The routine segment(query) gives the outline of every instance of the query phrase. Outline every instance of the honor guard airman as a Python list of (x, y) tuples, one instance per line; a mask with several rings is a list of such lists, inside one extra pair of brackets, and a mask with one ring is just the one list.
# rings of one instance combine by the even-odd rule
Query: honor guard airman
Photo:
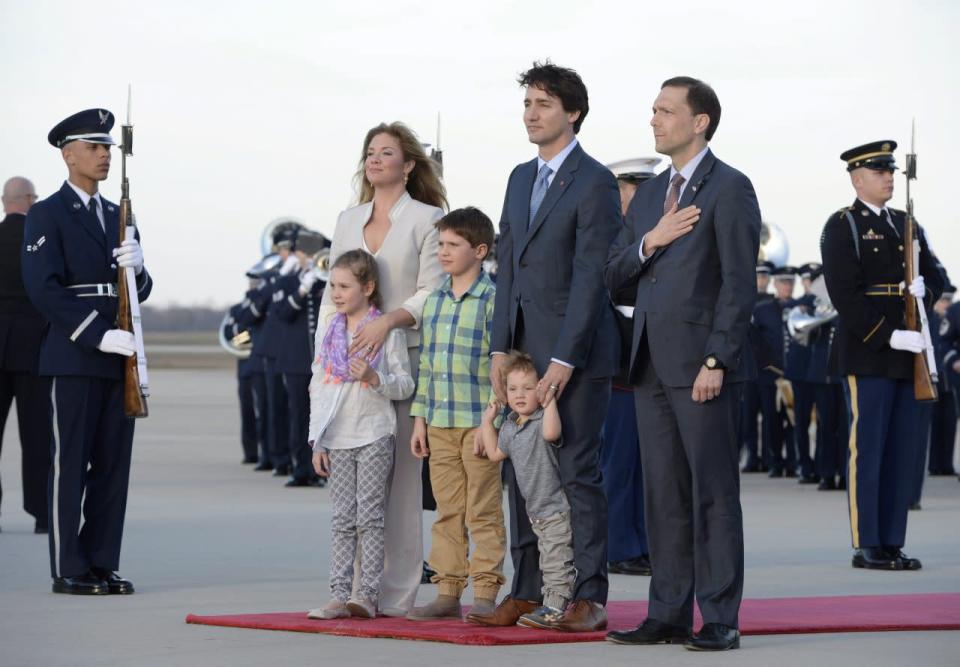
[(957, 407), (960, 360), (960, 305), (952, 303), (956, 293), (955, 285), (948, 284), (934, 309), (940, 320), (937, 330), (940, 343), (938, 357), (942, 360), (943, 370), (941, 378), (945, 383), (941, 396), (945, 394), (950, 404), (939, 407), (939, 414), (934, 423), (935, 430), (939, 430), (939, 437), (935, 442), (932, 436), (928, 466), (929, 474), (933, 476), (943, 476), (956, 474), (953, 462), (958, 411)]
[[(794, 404), (794, 422), (792, 430), (793, 438), (792, 443), (788, 442), (788, 447), (792, 445), (796, 452), (796, 458), (799, 469), (799, 484), (812, 484), (820, 481), (815, 469), (814, 460), (810, 453), (809, 431), (815, 404), (815, 392), (814, 387), (807, 378), (811, 361), (812, 349), (808, 341), (802, 343), (791, 335), (784, 319), (783, 331), (785, 350), (785, 377), (790, 383), (792, 389)], [(811, 276), (814, 270), (812, 264), (805, 264), (797, 268), (796, 274), (800, 277), (804, 288), (804, 294), (793, 301), (793, 306), (812, 313), (815, 303), (815, 298), (810, 292)], [(816, 264), (816, 270), (819, 271), (820, 265)]]
[[(608, 504), (608, 569), (609, 573), (648, 576), (652, 573), (646, 536), (642, 475), (633, 388), (627, 377), (633, 326), (633, 314), (638, 282), (632, 281), (612, 295), (621, 343), (621, 369), (613, 379), (611, 398), (604, 426), (600, 460), (604, 489)], [(625, 160), (607, 165), (617, 179), (621, 201), (621, 211), (624, 216), (634, 195), (641, 184), (656, 175), (655, 168), (662, 160), (658, 156)]]
[(915, 227), (920, 248), (918, 277), (905, 286), (905, 212), (886, 207), (893, 194), (894, 154), (896, 142), (889, 140), (865, 144), (841, 154), (857, 196), (852, 205), (840, 209), (827, 220), (821, 239), (822, 266), (830, 298), (838, 313), (838, 367), (843, 376), (850, 417), (848, 472), (848, 496), (854, 567), (891, 570), (919, 570), (921, 561), (903, 554), (911, 490), (910, 471), (919, 442), (916, 435), (922, 428), (922, 414), (914, 394), (914, 355), (925, 348), (922, 334), (905, 329), (905, 299), (917, 297), (929, 308), (939, 296), (944, 284), (920, 226)]
[[(760, 398), (757, 379), (743, 381), (740, 411), (740, 424), (741, 446), (746, 452), (741, 472), (747, 473), (766, 472), (768, 462), (760, 445), (758, 426), (758, 420), (760, 413)], [(756, 268), (757, 292), (757, 305), (775, 298), (768, 290), (772, 272), (776, 268), (774, 263), (768, 260), (758, 261)], [(751, 326), (748, 335), (748, 343), (754, 363), (758, 362), (759, 349), (756, 337), (758, 331), (751, 318)]]
[[(241, 444), (243, 452), (242, 464), (258, 464), (261, 460), (257, 453), (262, 449), (264, 454), (263, 460), (268, 460), (265, 444), (258, 422), (257, 405), (254, 381), (255, 362), (248, 358), (239, 357), (237, 361), (237, 384), (241, 418)], [(242, 302), (232, 305), (223, 324), (223, 340), (234, 341), (239, 337), (246, 338), (248, 346), (252, 340), (251, 332), (241, 329), (238, 320), (247, 302)], [(250, 292), (256, 289), (258, 281), (251, 279), (250, 289), (245, 296), (245, 300), (249, 298)]]
[(124, 413), (124, 361), (135, 353), (134, 335), (117, 328), (118, 305), (116, 281), (119, 267), (134, 267), (139, 301), (148, 298), (153, 282), (144, 265), (138, 237), (119, 243), (119, 207), (99, 194), (98, 185), (109, 176), (114, 115), (105, 109), (91, 109), (68, 117), (49, 132), (48, 143), (59, 149), (68, 169), (68, 178), (58, 192), (34, 205), (27, 216), (22, 261), (24, 284), (32, 303), (50, 323), (40, 348), (39, 374), (53, 378), (54, 438), (49, 485), (49, 541), (54, 593), (78, 594), (126, 594), (134, 592), (132, 582), (117, 576), (126, 504), (135, 421)]

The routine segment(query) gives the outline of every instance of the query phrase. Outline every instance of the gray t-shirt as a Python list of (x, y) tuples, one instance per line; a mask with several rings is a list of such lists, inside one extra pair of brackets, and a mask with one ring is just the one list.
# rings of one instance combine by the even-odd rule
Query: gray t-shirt
[(499, 430), (498, 448), (511, 459), (520, 491), (525, 501), (527, 513), (531, 518), (543, 519), (571, 509), (562, 488), (554, 445), (545, 441), (542, 435), (543, 409), (538, 409), (520, 425), (516, 424), (518, 415), (511, 411)]

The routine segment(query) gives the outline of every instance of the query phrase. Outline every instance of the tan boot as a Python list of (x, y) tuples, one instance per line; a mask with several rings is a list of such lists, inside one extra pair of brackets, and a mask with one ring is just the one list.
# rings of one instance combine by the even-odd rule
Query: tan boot
[(496, 607), (496, 601), (493, 599), (479, 598), (475, 598), (474, 603), (471, 608), (469, 614), (484, 615), (482, 616), (492, 614)]
[(441, 594), (432, 602), (422, 607), (416, 607), (405, 617), (409, 620), (422, 621), (444, 619), (455, 619), (459, 620), (463, 617), (459, 599), (453, 596)]

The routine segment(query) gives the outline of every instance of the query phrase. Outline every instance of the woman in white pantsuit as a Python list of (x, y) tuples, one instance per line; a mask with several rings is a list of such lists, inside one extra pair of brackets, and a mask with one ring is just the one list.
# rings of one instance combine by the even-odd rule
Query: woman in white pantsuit
[[(338, 219), (332, 243), (330, 262), (346, 251), (361, 247), (375, 256), (380, 274), (380, 290), (384, 301), (383, 316), (366, 325), (353, 340), (354, 349), (365, 348), (371, 357), (375, 355), (393, 328), (405, 329), (413, 375), (416, 381), (422, 311), (426, 298), (442, 281), (444, 275), (436, 255), (438, 233), (434, 226), (447, 206), (445, 191), (433, 161), (428, 158), (415, 134), (403, 124), (395, 123), (375, 126), (366, 134), (360, 166), (355, 177), (360, 191), (359, 204), (342, 212)], [(397, 428), (395, 463), (388, 493), (385, 521), (385, 566), (378, 606), (382, 614), (404, 617), (414, 604), (422, 573), (423, 554), (421, 461), (411, 455), (409, 445), (413, 425), (409, 415), (410, 400), (396, 402)], [(324, 292), (321, 309), (332, 308), (329, 293)]]

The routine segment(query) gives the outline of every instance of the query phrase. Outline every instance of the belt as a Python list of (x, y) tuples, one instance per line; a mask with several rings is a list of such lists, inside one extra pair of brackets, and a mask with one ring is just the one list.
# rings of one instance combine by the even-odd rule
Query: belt
[(899, 284), (880, 284), (868, 285), (866, 289), (865, 295), (870, 296), (886, 296), (899, 297), (904, 295), (903, 283)]
[(80, 297), (118, 297), (117, 286), (115, 283), (108, 283), (106, 284), (80, 284), (67, 286), (67, 289), (73, 290)]

